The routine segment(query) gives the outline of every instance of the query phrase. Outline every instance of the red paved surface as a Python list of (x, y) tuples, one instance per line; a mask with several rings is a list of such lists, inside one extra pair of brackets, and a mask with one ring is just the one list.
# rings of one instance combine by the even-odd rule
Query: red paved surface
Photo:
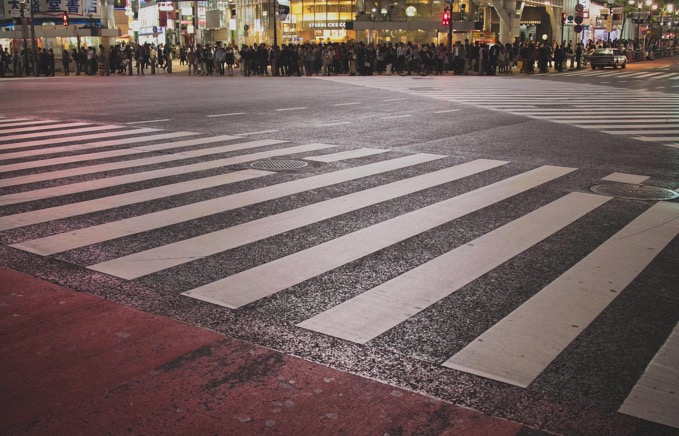
[(521, 425), (345, 373), (175, 321), (74, 291), (0, 267), (0, 434), (190, 434), (375, 435), (394, 434), (515, 435), (522, 429)]

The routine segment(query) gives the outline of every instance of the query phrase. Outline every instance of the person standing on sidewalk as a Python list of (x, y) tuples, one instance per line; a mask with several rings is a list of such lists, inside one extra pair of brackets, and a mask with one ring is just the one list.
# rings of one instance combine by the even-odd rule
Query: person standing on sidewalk
[(197, 74), (196, 69), (196, 55), (192, 46), (191, 45), (187, 54), (188, 70), (188, 74), (191, 75), (191, 72), (193, 68), (194, 74)]
[(71, 58), (69, 53), (67, 49), (62, 52), (62, 63), (64, 75), (67, 76), (70, 74), (70, 66)]

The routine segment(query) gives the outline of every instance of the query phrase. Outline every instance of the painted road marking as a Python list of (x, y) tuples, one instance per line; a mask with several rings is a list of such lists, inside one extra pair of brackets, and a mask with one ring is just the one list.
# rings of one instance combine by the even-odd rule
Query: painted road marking
[(283, 108), (275, 109), (275, 111), (292, 111), (299, 110), (308, 109), (308, 107), (294, 107), (290, 108)]
[(240, 171), (167, 185), (121, 194), (104, 197), (91, 200), (0, 217), (0, 231), (81, 215), (89, 213), (98, 212), (114, 208), (153, 200), (237, 182), (275, 173), (249, 169)]
[(526, 388), (650, 263), (679, 232), (679, 204), (659, 201), (566, 272), (445, 362), (444, 366)]
[[(23, 121), (31, 120), (28, 118), (15, 118), (11, 119), (2, 119), (0, 120), (0, 124), (7, 123), (8, 123)], [(46, 122), (54, 122), (56, 121), (49, 120)]]
[(333, 104), (333, 106), (341, 106), (358, 105), (362, 103), (360, 102), (351, 102), (347, 103), (341, 103)]
[(88, 268), (126, 279), (133, 279), (234, 248), (353, 211), (420, 191), (507, 164), (503, 161), (478, 160), (426, 174), (327, 200), (218, 231), (104, 262)]
[(206, 117), (210, 118), (219, 117), (231, 116), (242, 115), (247, 114), (243, 112), (237, 112), (235, 113), (218, 114), (212, 115), (207, 115)]
[[(18, 127), (32, 125), (38, 125), (52, 123), (57, 122), (53, 120), (27, 121), (9, 123), (9, 121), (15, 121), (13, 120), (1, 120), (0, 123), (4, 123), (0, 125), (0, 133), (3, 133), (3, 129), (14, 127)], [(20, 120), (26, 120), (24, 119), (17, 119)]]
[(159, 122), (163, 122), (172, 121), (169, 119), (158, 119), (154, 120), (150, 120), (142, 121), (131, 122), (125, 123), (128, 125), (141, 124), (146, 123)]
[(183, 293), (183, 295), (235, 309), (288, 288), (316, 276), (438, 226), (506, 199), (574, 171), (574, 168), (569, 168), (545, 166), (447, 200), (417, 210), (332, 240)]
[[(98, 126), (64, 130), (56, 130), (54, 131), (15, 135), (0, 138), (0, 142), (14, 141), (18, 140), (61, 135), (71, 135), (77, 133), (82, 133), (95, 131), (119, 129), (126, 127), (121, 125), (117, 126), (109, 125), (107, 126)], [(69, 140), (75, 140), (72, 136)], [(5, 146), (0, 146), (3, 150)]]
[[(70, 123), (56, 124), (46, 125), (31, 127), (25, 127), (13, 128), (5, 130), (0, 130), (0, 134), (4, 135), (25, 132), (38, 131), (60, 129), (66, 129), (74, 127), (85, 126), (91, 125), (94, 123), (79, 122)], [(51, 134), (55, 134), (55, 132), (44, 132), (39, 134), (45, 136)], [(0, 141), (5, 141), (9, 140), (0, 135)], [(121, 128), (120, 126), (115, 128)]]
[[(96, 148), (141, 143), (151, 141), (178, 138), (197, 134), (190, 132), (174, 132), (162, 134), (115, 140), (105, 141), (44, 149), (24, 151), (0, 154), (0, 160), (4, 160), (22, 158), (53, 154), (73, 151), (88, 150)], [(138, 147), (129, 149), (115, 150), (104, 152), (99, 152), (68, 156), (59, 158), (43, 159), (11, 165), (0, 166), (0, 172), (11, 171), (15, 169), (20, 169), (35, 168), (64, 163), (69, 163), (115, 156), (119, 156), (143, 152), (154, 151)], [(158, 130), (154, 129), (140, 129), (136, 131), (138, 134), (149, 133)], [(178, 145), (179, 148), (184, 141), (173, 143)], [(167, 145), (172, 143), (160, 144)]]
[(278, 132), (280, 130), (266, 130), (264, 131), (258, 131), (254, 132), (242, 133), (237, 134), (237, 136), (244, 136), (262, 134)]
[(301, 323), (297, 326), (358, 343), (365, 343), (403, 322), (440, 300), (444, 298), (555, 233), (611, 199), (610, 197), (581, 193), (571, 193), (526, 215), (403, 274)]
[(679, 359), (679, 324), (676, 325), (669, 337), (655, 356), (619, 410), (619, 412), (646, 420), (677, 428), (679, 428), (679, 367), (677, 363)]
[(648, 176), (631, 174), (615, 172), (601, 179), (601, 180), (605, 181), (625, 183), (632, 184), (640, 184), (646, 181), (651, 178)]
[[(32, 174), (10, 178), (0, 179), (0, 187), (4, 187), (37, 182), (100, 172), (170, 162), (246, 149), (277, 144), (285, 141), (273, 141), (264, 140), (238, 144), (232, 144), (216, 147), (187, 151), (179, 153), (165, 154), (150, 157), (102, 164), (54, 171), (45, 173)], [(192, 145), (209, 143), (224, 140), (223, 137), (211, 137), (185, 141)], [(149, 146), (139, 153), (175, 147), (167, 144), (160, 144), (154, 150), (154, 146)], [(227, 139), (237, 138), (227, 135)], [(134, 154), (127, 151), (127, 154)]]
[[(139, 216), (28, 241), (13, 246), (16, 248), (42, 255), (49, 255), (105, 241), (183, 222), (274, 199), (371, 175), (442, 158), (444, 156), (427, 154), (418, 154), (388, 161), (296, 180), (227, 196), (186, 205)], [(319, 144), (288, 148), (286, 154), (300, 153), (335, 147), (331, 145)], [(253, 160), (244, 157), (241, 161)], [(277, 156), (282, 153), (278, 149)]]
[(382, 119), (386, 120), (388, 119), (392, 119), (403, 118), (410, 117), (413, 115), (407, 114), (406, 115), (402, 115), (392, 116), (383, 117)]
[(351, 122), (345, 121), (343, 122), (336, 122), (332, 123), (320, 124), (312, 125), (312, 127), (327, 127), (341, 125), (351, 124)]
[(445, 113), (456, 112), (460, 110), (461, 109), (451, 109), (449, 110), (436, 111), (433, 113), (437, 114), (441, 114)]
[[(72, 194), (110, 187), (110, 186), (126, 184), (201, 171), (242, 163), (253, 160), (281, 155), (293, 149), (286, 148), (278, 150), (251, 154), (174, 167), (129, 174), (46, 188), (0, 196), (0, 205), (13, 204)], [(268, 145), (280, 144), (287, 141), (269, 140), (263, 140), (240, 144), (233, 144), (232, 150), (244, 149)], [(98, 172), (104, 168), (117, 169), (136, 165), (128, 161), (99, 166), (79, 168), (81, 172), (88, 168), (94, 172)], [(56, 174), (66, 178), (68, 169), (47, 174)], [(3, 182), (10, 179), (0, 179)]]
[[(28, 141), (15, 143), (12, 144), (0, 145), (0, 150), (14, 149), (19, 148), (28, 148), (36, 146), (51, 145), (95, 139), (128, 136), (134, 134), (142, 129), (138, 129), (136, 130), (129, 130), (109, 132), (96, 134), (48, 139)], [(149, 129), (155, 131), (159, 131), (162, 129)]]
[(360, 149), (350, 150), (336, 153), (318, 156), (305, 157), (304, 160), (307, 160), (327, 163), (350, 159), (370, 156), (383, 153), (389, 152), (391, 150), (384, 149), (362, 148)]

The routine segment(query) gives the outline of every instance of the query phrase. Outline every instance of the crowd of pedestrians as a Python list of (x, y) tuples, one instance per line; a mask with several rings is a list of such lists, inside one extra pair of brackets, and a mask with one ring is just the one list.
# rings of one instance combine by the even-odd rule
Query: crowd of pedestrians
[[(491, 75), (516, 72), (529, 74), (547, 72), (551, 69), (560, 72), (570, 64), (570, 68), (582, 68), (591, 52), (600, 47), (616, 47), (630, 59), (645, 47), (647, 53), (674, 50), (677, 40), (650, 39), (643, 40), (590, 41), (586, 44), (569, 42), (528, 41), (503, 44), (489, 44), (482, 42), (456, 41), (450, 51), (445, 44), (386, 43), (366, 45), (362, 42), (286, 44), (271, 47), (263, 44), (237, 46), (229, 43), (199, 44), (195, 46), (177, 46), (148, 44), (118, 44), (107, 49), (103, 46), (75, 48), (63, 51), (61, 61), (63, 74), (90, 75), (139, 75), (172, 72), (172, 60), (179, 60), (179, 65), (185, 65), (189, 75), (204, 76), (234, 76), (236, 69), (241, 76), (289, 76), (336, 75), (340, 74), (365, 76), (376, 74), (391, 75), (396, 69), (409, 71), (421, 65), (426, 65), (428, 71), (439, 75), (450, 73), (457, 75)], [(33, 54), (26, 56), (24, 51), (15, 50), (13, 54), (0, 47), (2, 55), (0, 74), (19, 76), (33, 71)], [(53, 51), (38, 49), (38, 75), (55, 76), (55, 60)]]

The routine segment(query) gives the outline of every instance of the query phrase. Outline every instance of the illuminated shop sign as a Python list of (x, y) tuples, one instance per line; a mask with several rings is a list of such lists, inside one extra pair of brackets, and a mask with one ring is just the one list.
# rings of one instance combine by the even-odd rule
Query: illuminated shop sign
[(345, 28), (346, 24), (346, 22), (308, 22), (310, 23), (306, 23), (308, 27), (313, 28)]

